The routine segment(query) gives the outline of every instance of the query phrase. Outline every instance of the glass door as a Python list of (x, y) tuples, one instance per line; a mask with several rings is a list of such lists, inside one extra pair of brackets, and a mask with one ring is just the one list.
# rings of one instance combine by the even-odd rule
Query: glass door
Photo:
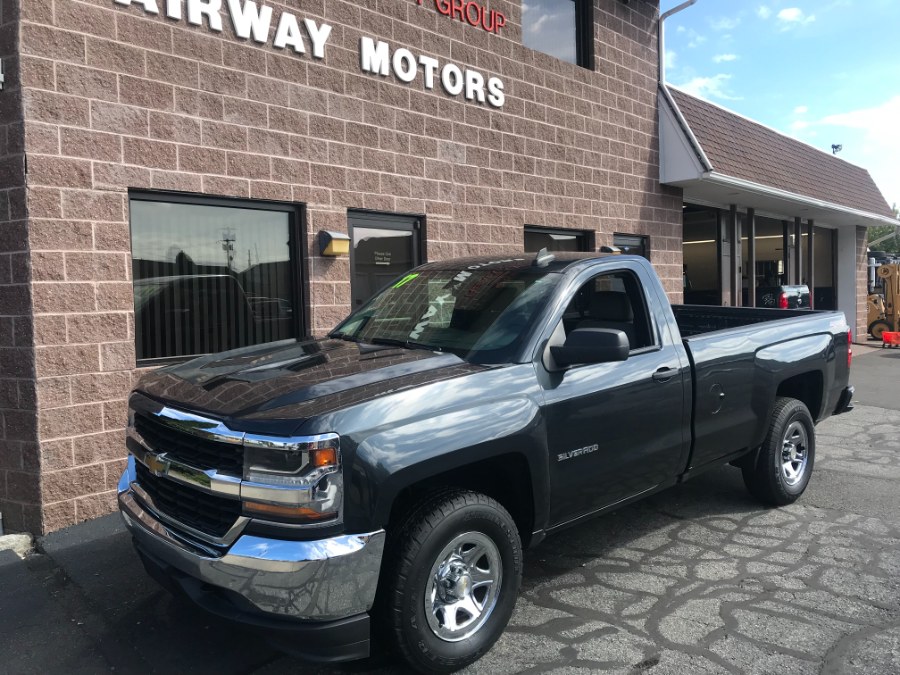
[(351, 240), (351, 289), (352, 309), (356, 310), (390, 281), (421, 263), (420, 236), (420, 219), (415, 217), (357, 212), (350, 212), (348, 217)]

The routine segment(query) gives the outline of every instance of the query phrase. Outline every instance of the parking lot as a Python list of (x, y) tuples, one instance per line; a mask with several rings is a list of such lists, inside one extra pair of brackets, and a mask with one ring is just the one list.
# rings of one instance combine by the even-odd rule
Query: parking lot
[[(476, 673), (547, 672), (682, 673), (890, 673), (900, 671), (900, 459), (900, 350), (863, 349), (854, 361), (853, 378), (858, 393), (855, 411), (819, 425), (815, 474), (806, 495), (790, 508), (764, 510), (745, 493), (739, 471), (725, 467), (636, 504), (548, 539), (526, 555), (524, 585), (509, 629), (489, 654), (465, 672)], [(168, 596), (146, 577), (115, 515), (49, 536), (39, 543), (43, 552), (23, 562), (8, 555), (0, 557), (0, 672), (250, 673), (271, 675), (293, 673), (400, 672), (384, 657), (336, 668), (317, 668), (278, 653), (257, 637), (220, 622)]]

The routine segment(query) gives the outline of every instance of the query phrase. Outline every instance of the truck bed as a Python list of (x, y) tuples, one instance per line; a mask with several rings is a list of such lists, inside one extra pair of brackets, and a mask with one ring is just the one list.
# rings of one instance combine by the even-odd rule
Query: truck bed
[[(762, 443), (776, 396), (787, 395), (804, 400), (817, 422), (830, 414), (847, 382), (847, 326), (842, 312), (674, 305), (672, 310), (693, 368), (692, 450), (690, 468), (716, 463)], [(822, 392), (815, 396), (807, 392)]]
[(738, 307), (726, 307), (699, 305), (672, 305), (672, 310), (681, 333), (684, 338), (699, 334), (799, 316), (806, 316), (819, 313), (806, 309), (802, 310), (798, 309), (791, 310), (781, 309)]

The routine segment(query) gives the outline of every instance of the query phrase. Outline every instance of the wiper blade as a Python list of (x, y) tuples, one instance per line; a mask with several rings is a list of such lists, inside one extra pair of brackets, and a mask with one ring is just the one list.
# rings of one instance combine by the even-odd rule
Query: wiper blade
[(358, 342), (357, 341), (354, 336), (348, 333), (340, 332), (333, 332), (329, 334), (328, 333), (328, 337), (334, 339), (338, 339), (346, 341)]
[(366, 342), (376, 345), (397, 346), (413, 349), (425, 349), (423, 350), (442, 352), (441, 348), (436, 346), (414, 341), (391, 338), (383, 338), (378, 337), (367, 339)]

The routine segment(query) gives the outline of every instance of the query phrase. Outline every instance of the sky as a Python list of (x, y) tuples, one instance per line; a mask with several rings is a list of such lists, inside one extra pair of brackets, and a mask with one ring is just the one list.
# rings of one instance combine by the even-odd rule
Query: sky
[[(832, 144), (843, 145), (838, 157), (868, 169), (890, 206), (900, 202), (900, 0), (701, 0), (666, 20), (666, 74), (668, 83), (830, 153)], [(661, 12), (680, 4), (680, 0), (661, 0)]]

